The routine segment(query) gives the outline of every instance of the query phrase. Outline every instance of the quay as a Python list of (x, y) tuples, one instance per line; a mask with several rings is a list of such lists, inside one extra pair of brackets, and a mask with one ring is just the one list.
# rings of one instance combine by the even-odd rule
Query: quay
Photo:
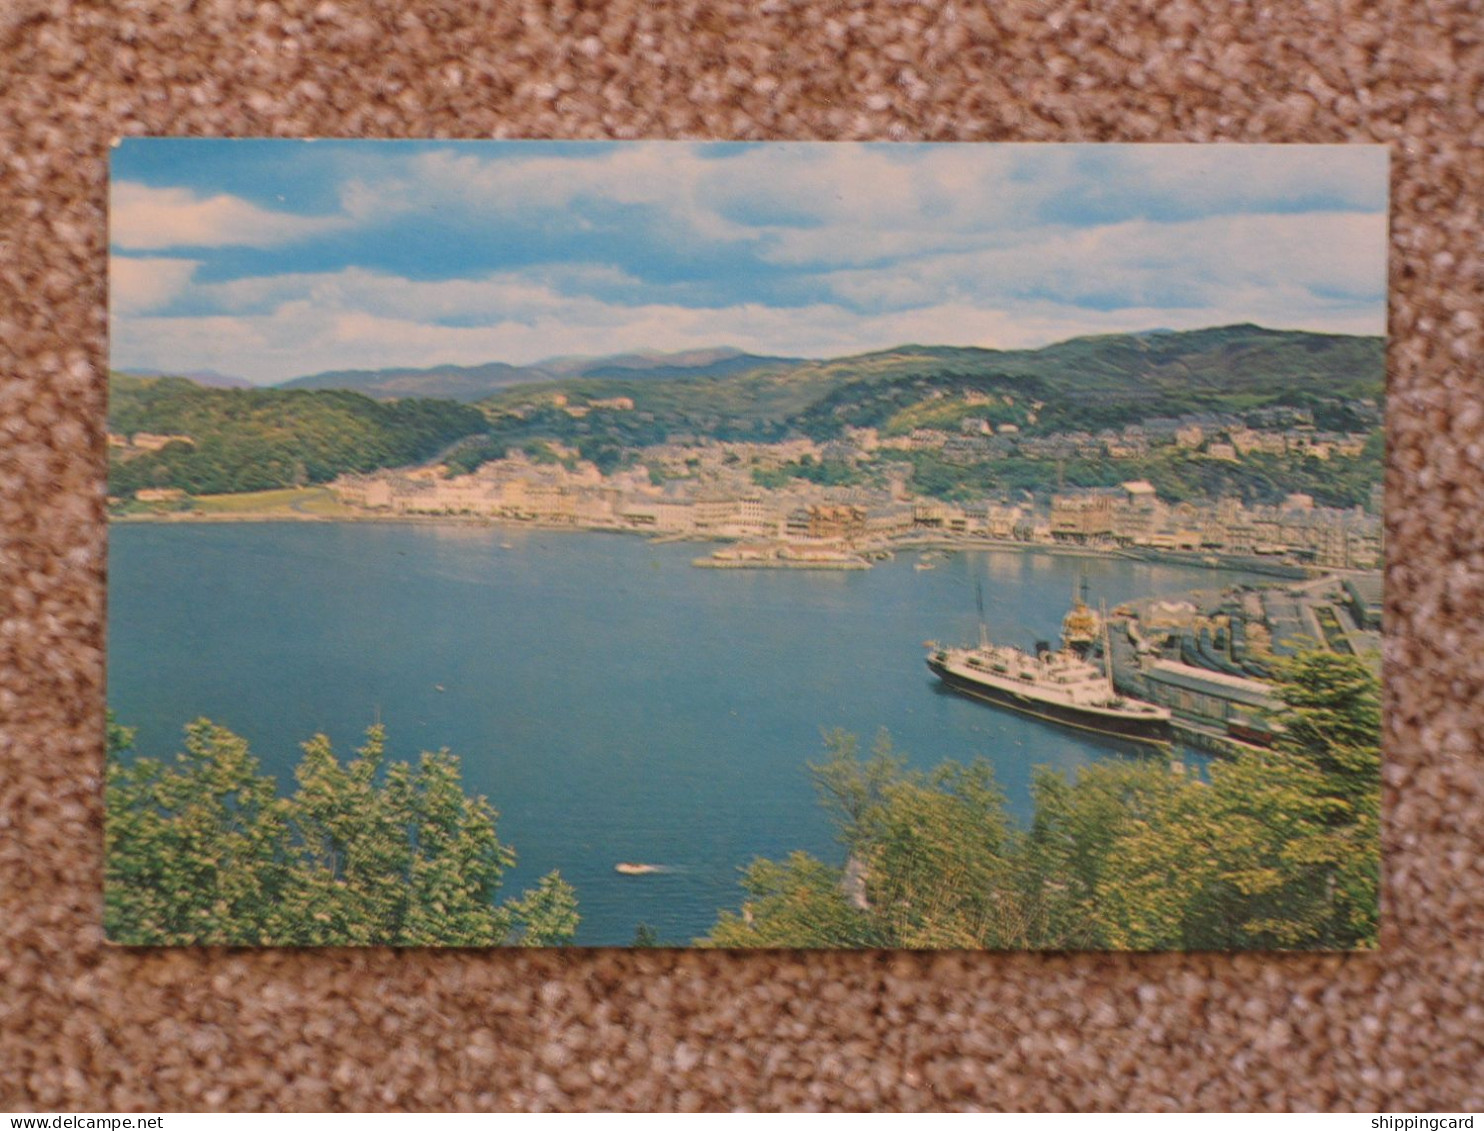
[(1180, 744), (1207, 753), (1228, 758), (1241, 753), (1264, 752), (1267, 748), (1241, 741), (1211, 727), (1204, 726), (1190, 719), (1178, 717), (1172, 719), (1171, 726)]
[(723, 569), (793, 569), (816, 570), (863, 570), (871, 568), (870, 563), (862, 559), (825, 559), (765, 558), (751, 559), (719, 558), (715, 556), (695, 558), (691, 564), (698, 568)]

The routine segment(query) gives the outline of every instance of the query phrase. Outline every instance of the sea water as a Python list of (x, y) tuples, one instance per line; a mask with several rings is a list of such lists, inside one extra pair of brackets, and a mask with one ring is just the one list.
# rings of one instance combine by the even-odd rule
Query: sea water
[[(926, 668), (924, 642), (967, 643), (977, 638), (976, 588), (982, 586), (988, 628), (995, 639), (1029, 649), (1038, 640), (1054, 640), (1081, 577), (1109, 608), (1131, 598), (1227, 585), (1235, 576), (1186, 566), (1010, 550), (953, 552), (923, 570), (914, 551), (861, 572), (696, 569), (690, 563), (709, 546), (651, 543), (633, 536), (463, 524), (256, 523), (115, 524), (109, 551), (108, 701), (121, 723), (137, 728), (138, 753), (169, 757), (190, 721), (204, 716), (246, 737), (264, 767), (288, 789), (303, 740), (322, 732), (347, 756), (371, 724), (384, 723), (394, 759), (444, 747), (461, 756), (466, 789), (487, 796), (499, 812), (498, 835), (519, 854), (503, 893), (514, 895), (554, 868), (579, 892), (581, 945), (624, 945), (645, 922), (667, 943), (686, 944), (741, 902), (740, 871), (752, 860), (802, 849), (837, 863), (843, 856), (812, 783), (808, 764), (825, 756), (824, 734), (844, 728), (867, 750), (881, 733), (919, 768), (982, 756), (992, 762), (1014, 817), (1028, 817), (1033, 766), (1070, 771), (1098, 759), (1139, 757), (1139, 748), (996, 709), (944, 691)], [(661, 865), (652, 875), (624, 876), (613, 869), (619, 861)]]

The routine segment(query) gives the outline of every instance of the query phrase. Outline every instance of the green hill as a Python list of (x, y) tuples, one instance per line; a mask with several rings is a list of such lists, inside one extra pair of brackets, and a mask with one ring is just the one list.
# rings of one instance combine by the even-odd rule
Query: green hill
[(559, 393), (576, 403), (626, 396), (667, 430), (723, 435), (770, 435), (794, 427), (819, 438), (837, 435), (846, 424), (885, 426), (895, 417), (931, 399), (977, 394), (1012, 397), (1023, 409), (1006, 417), (1024, 423), (1024, 404), (1044, 401), (1039, 430), (1102, 426), (1134, 419), (1206, 409), (1236, 411), (1268, 404), (1308, 405), (1332, 398), (1381, 397), (1384, 387), (1384, 341), (1379, 338), (1271, 330), (1249, 324), (1190, 331), (1080, 337), (1032, 351), (912, 345), (849, 357), (799, 363), (765, 363), (736, 374), (666, 380), (581, 377), (507, 389), (479, 403), (498, 420), (518, 415), (529, 421)]
[(1176, 396), (1193, 392), (1246, 396), (1302, 391), (1318, 395), (1380, 398), (1384, 381), (1384, 339), (1268, 329), (1250, 323), (1191, 331), (1136, 335), (1112, 335), (1076, 338), (1035, 351), (1017, 353), (1006, 365), (1007, 372), (1033, 372), (1048, 378), (1059, 391), (1113, 395)]
[(471, 366), (441, 365), (424, 368), (397, 367), (374, 370), (334, 370), (296, 378), (276, 386), (285, 389), (348, 389), (381, 400), (417, 397), (457, 400), (464, 403), (476, 402), (510, 386), (544, 384), (558, 378), (582, 377), (627, 380), (684, 380), (730, 376), (768, 367), (786, 367), (800, 363), (800, 359), (753, 356), (729, 347), (673, 352), (648, 352), (586, 357), (559, 357), (523, 366), (492, 362)]
[[(683, 436), (772, 441), (797, 433), (825, 441), (856, 425), (901, 435), (923, 426), (956, 432), (965, 417), (1016, 426), (1022, 436), (1105, 427), (1198, 411), (1239, 412), (1274, 405), (1309, 408), (1318, 427), (1350, 430), (1346, 405), (1358, 398), (1380, 399), (1384, 390), (1384, 342), (1379, 338), (1320, 334), (1240, 325), (1188, 331), (1082, 337), (1031, 351), (913, 345), (815, 362), (745, 355), (734, 349), (551, 360), (551, 369), (568, 373), (500, 390), (472, 406), (411, 396), (388, 403), (348, 390), (208, 389), (179, 378), (111, 377), (110, 431), (190, 437), (156, 451), (116, 450), (109, 478), (114, 495), (154, 486), (179, 487), (191, 493), (241, 492), (326, 481), (341, 473), (427, 461), (463, 437), (482, 436), (451, 457), (456, 467), (469, 468), (516, 445), (549, 438), (571, 443), (606, 471), (632, 457), (633, 449)], [(401, 372), (419, 389), (442, 369), (370, 373), (383, 396)], [(966, 472), (939, 469), (942, 490), (973, 485)], [(516, 368), (494, 363), (448, 374), (506, 376)], [(1156, 476), (1160, 467), (1114, 469)], [(1006, 464), (995, 469), (997, 483), (1015, 470)], [(937, 472), (926, 465), (918, 469), (923, 484)], [(1045, 477), (1040, 465), (1025, 468), (1026, 477)]]
[(478, 410), (447, 401), (408, 400), (387, 404), (347, 391), (205, 388), (183, 378), (139, 378), (116, 373), (110, 375), (109, 431), (115, 434), (189, 437), (151, 451), (110, 449), (109, 493), (123, 496), (144, 487), (176, 487), (192, 494), (243, 492), (327, 481), (346, 471), (364, 471), (425, 461), (462, 437), (483, 432), (487, 422)]

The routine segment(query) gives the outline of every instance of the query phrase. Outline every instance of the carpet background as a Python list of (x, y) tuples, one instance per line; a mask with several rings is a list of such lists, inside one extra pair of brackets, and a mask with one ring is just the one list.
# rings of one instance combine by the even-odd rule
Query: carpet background
[[(848, 2), (501, 3), (0, 0), (0, 1109), (829, 1108), (1475, 1109), (1484, 1108), (1484, 709), (1481, 343), (1480, 201), (1484, 199), (1484, 16), (1477, 0), (1314, 0), (1310, 3)], [(115, 134), (1373, 142), (1393, 145), (1385, 912), (1381, 953), (1367, 956), (1068, 955), (122, 951), (102, 946), (100, 908), (106, 153)]]

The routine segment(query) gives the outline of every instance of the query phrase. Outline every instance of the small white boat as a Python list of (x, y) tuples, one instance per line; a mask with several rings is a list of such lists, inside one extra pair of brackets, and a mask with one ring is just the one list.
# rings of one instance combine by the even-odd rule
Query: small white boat
[(615, 865), (615, 872), (626, 875), (642, 875), (659, 873), (662, 869), (657, 865), (643, 863), (621, 862)]

